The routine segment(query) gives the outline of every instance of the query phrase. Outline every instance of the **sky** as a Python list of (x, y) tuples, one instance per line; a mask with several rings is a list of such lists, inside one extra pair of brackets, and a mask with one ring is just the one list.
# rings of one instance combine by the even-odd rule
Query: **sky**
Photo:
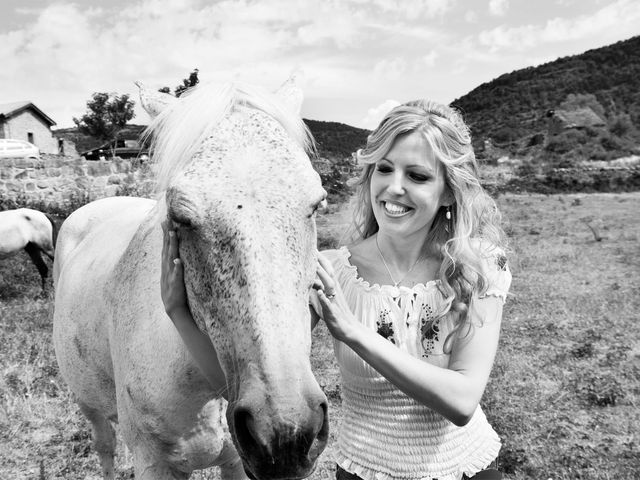
[(305, 97), (301, 114), (305, 118), (343, 123), (372, 130), (385, 112), (396, 104), (418, 98), (430, 98), (446, 104), (502, 74), (604, 46), (640, 34), (640, 2), (636, 0), (405, 0), (77, 0), (2, 0), (0, 7), (0, 103), (30, 100), (62, 127), (73, 127), (73, 117), (81, 117), (93, 92), (112, 92), (131, 95), (136, 101), (136, 116), (130, 123), (148, 124), (149, 118), (139, 105), (135, 80), (141, 80), (147, 85), (174, 88), (197, 67), (201, 82), (228, 82), (236, 79), (275, 90), (293, 72), (302, 72)]

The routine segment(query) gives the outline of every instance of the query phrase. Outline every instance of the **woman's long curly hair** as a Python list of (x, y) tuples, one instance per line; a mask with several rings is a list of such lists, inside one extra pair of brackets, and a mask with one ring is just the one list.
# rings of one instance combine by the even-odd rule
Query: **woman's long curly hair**
[(501, 217), (495, 203), (484, 190), (478, 178), (478, 168), (471, 142), (469, 129), (458, 112), (450, 107), (428, 100), (416, 100), (401, 105), (391, 110), (369, 136), (365, 147), (356, 153), (356, 159), (364, 166), (357, 185), (357, 202), (354, 213), (353, 240), (367, 238), (377, 233), (379, 227), (373, 212), (370, 191), (371, 178), (377, 162), (386, 155), (398, 137), (417, 131), (421, 131), (444, 170), (446, 188), (454, 200), (450, 207), (451, 219), (446, 218), (446, 207), (440, 208), (425, 239), (424, 254), (442, 259), (438, 274), (441, 290), (446, 300), (442, 309), (436, 313), (435, 318), (440, 318), (449, 313), (457, 314), (456, 327), (445, 343), (445, 350), (450, 350), (454, 332), (466, 334), (473, 328), (467, 314), (472, 297), (484, 294), (488, 288), (484, 265), (499, 252), (505, 249), (505, 235), (500, 225)]

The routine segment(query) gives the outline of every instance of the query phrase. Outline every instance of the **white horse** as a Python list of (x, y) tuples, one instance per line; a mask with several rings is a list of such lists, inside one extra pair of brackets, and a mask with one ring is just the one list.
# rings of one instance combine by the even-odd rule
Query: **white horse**
[(50, 216), (37, 210), (22, 208), (0, 212), (0, 260), (13, 255), (23, 249), (26, 251), (40, 274), (43, 292), (46, 292), (46, 279), (48, 275), (48, 268), (41, 254), (43, 253), (53, 261), (57, 229), (56, 224)]
[[(118, 422), (124, 439), (132, 453), (137, 480), (187, 479), (192, 471), (219, 464), (223, 478), (285, 479), (308, 477), (328, 438), (327, 402), (311, 371), (308, 296), (316, 271), (316, 232), (314, 212), (326, 195), (305, 151), (311, 141), (298, 113), (283, 104), (281, 100), (254, 87), (236, 84), (219, 87), (201, 86), (176, 99), (143, 90), (141, 98), (151, 112), (164, 102), (166, 106), (150, 126), (155, 142), (154, 156), (158, 169), (159, 201), (120, 196), (96, 201), (74, 212), (61, 227), (54, 269), (56, 289), (53, 336), (56, 354), (61, 372), (93, 427), (94, 444), (106, 479), (114, 479), (114, 432), (110, 422)], [(229, 403), (216, 395), (197, 368), (163, 308), (159, 288), (162, 235), (160, 222), (167, 217), (177, 224), (189, 304), (197, 324), (213, 341), (226, 377)], [(284, 97), (293, 97), (285, 84)]]

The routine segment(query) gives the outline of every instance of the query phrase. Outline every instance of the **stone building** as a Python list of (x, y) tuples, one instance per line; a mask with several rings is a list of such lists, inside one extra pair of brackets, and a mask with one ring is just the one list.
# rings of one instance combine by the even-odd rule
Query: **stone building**
[(0, 138), (9, 138), (28, 141), (40, 148), (41, 153), (58, 154), (65, 145), (52, 135), (51, 127), (57, 124), (53, 120), (32, 103), (27, 101), (22, 101), (12, 103), (0, 104)]
[(559, 109), (553, 110), (549, 110), (546, 115), (548, 120), (548, 136), (556, 135), (567, 129), (579, 129), (589, 127), (604, 127), (607, 123), (589, 107), (581, 107), (571, 110), (565, 110)]

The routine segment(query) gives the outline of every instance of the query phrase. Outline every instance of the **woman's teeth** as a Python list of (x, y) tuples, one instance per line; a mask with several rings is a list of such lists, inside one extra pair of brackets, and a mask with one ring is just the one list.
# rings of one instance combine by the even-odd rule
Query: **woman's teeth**
[(385, 211), (392, 215), (401, 215), (406, 213), (410, 210), (407, 207), (392, 203), (388, 202), (383, 203)]

